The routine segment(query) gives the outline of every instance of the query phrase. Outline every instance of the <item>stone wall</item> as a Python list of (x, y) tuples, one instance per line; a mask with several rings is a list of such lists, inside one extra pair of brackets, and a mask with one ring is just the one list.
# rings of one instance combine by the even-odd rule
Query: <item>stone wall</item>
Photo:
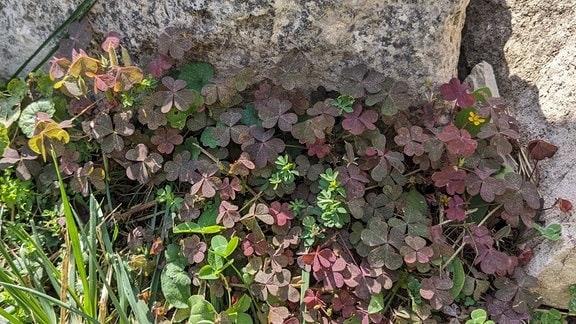
[[(539, 163), (540, 179), (540, 193), (545, 199), (545, 207), (551, 206), (557, 198), (567, 199), (576, 204), (576, 130), (576, 11), (573, 1), (556, 0), (550, 1), (518, 0), (473, 0), (468, 8), (466, 25), (464, 32), (461, 71), (464, 75), (467, 69), (484, 60), (493, 65), (501, 94), (521, 124), (522, 138), (526, 140), (543, 139), (558, 146), (559, 150), (553, 159)], [(538, 278), (540, 285), (538, 292), (543, 295), (546, 304), (560, 308), (566, 308), (569, 299), (568, 286), (576, 283), (576, 233), (575, 212), (561, 213), (557, 207), (546, 211), (541, 218), (545, 223), (561, 223), (563, 229), (561, 242), (544, 241), (535, 246), (534, 257), (527, 268), (528, 272)]]
[[(407, 81), (414, 87), (422, 88), (427, 77), (435, 84), (444, 83), (455, 75), (460, 43), (460, 34), (465, 18), (465, 9), (469, 0), (356, 0), (340, 1), (268, 0), (184, 1), (180, 0), (150, 1), (125, 0), (121, 1), (98, 1), (89, 14), (94, 30), (100, 33), (116, 31), (122, 34), (122, 40), (132, 51), (146, 53), (146, 49), (154, 46), (158, 36), (166, 26), (190, 27), (194, 45), (187, 58), (210, 61), (221, 71), (249, 65), (261, 70), (271, 65), (292, 48), (297, 48), (304, 52), (311, 63), (311, 70), (316, 76), (316, 83), (334, 86), (338, 80), (339, 72), (343, 66), (364, 62), (390, 76)], [(6, 0), (0, 6), (0, 25), (13, 32), (0, 35), (0, 42), (11, 46), (4, 46), (1, 53), (4, 64), (0, 67), (0, 78), (7, 79), (36, 47), (64, 20), (73, 8), (70, 1), (44, 1), (40, 4), (32, 0)]]

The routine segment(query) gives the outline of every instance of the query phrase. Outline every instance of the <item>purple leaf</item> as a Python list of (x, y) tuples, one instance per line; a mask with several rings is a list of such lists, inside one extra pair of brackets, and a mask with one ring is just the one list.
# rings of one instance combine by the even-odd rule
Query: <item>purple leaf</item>
[(467, 92), (468, 86), (462, 83), (456, 78), (452, 78), (449, 83), (443, 84), (440, 88), (440, 92), (445, 100), (451, 101), (456, 100), (457, 104), (462, 108), (470, 107), (475, 103), (475, 99), (473, 95)]
[(284, 151), (285, 145), (281, 139), (276, 138), (272, 138), (274, 134), (274, 130), (272, 129), (266, 131), (262, 127), (252, 126), (250, 129), (250, 133), (256, 141), (254, 144), (243, 145), (243, 150), (249, 154), (256, 167), (260, 168), (264, 167), (268, 163), (274, 163), (279, 154)]
[(352, 135), (361, 135), (365, 129), (373, 130), (377, 127), (373, 124), (378, 121), (378, 115), (376, 111), (370, 110), (363, 111), (362, 105), (357, 104), (353, 106), (353, 113), (343, 113), (344, 119), (342, 122), (342, 128), (349, 131)]

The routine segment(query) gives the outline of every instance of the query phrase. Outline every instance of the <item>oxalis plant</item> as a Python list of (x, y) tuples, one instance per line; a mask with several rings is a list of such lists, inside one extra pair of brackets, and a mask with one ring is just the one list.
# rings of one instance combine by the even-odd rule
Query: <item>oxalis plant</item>
[[(99, 49), (74, 48), (69, 56), (53, 57), (49, 73), (35, 72), (27, 80), (13, 79), (2, 91), (0, 121), (1, 185), (11, 189), (1, 193), (12, 199), (2, 199), (2, 257), (0, 315), (16, 323), (65, 321), (71, 315), (84, 322), (325, 323), (513, 323), (530, 320), (542, 299), (530, 290), (538, 283), (521, 268), (532, 258), (526, 239), (538, 235), (559, 240), (560, 227), (538, 225), (537, 218), (544, 206), (535, 183), (537, 162), (552, 157), (558, 148), (541, 140), (530, 141), (527, 148), (518, 145), (519, 131), (501, 99), (492, 97), (489, 88), (471, 90), (455, 78), (447, 83), (419, 97), (411, 94), (406, 85), (362, 64), (344, 68), (339, 89), (311, 91), (307, 80), (308, 62), (300, 52), (290, 52), (271, 70), (257, 71), (247, 68), (220, 76), (210, 63), (184, 60), (193, 47), (187, 29), (167, 28), (159, 37), (157, 55), (142, 69), (132, 62), (117, 33), (109, 33)], [(559, 198), (556, 206), (565, 212), (571, 209), (571, 202)], [(28, 199), (26, 205), (14, 202), (22, 196)], [(22, 293), (43, 288), (31, 297)], [(24, 260), (34, 254), (34, 263)], [(24, 214), (34, 222), (17, 217)]]

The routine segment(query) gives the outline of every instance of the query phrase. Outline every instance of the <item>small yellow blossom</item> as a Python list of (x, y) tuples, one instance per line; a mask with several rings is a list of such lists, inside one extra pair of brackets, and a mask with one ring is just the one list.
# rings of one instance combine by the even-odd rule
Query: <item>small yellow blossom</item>
[(469, 114), (468, 121), (472, 122), (475, 126), (477, 126), (485, 122), (485, 119), (480, 117), (479, 115), (472, 111)]
[(444, 195), (442, 195), (440, 199), (441, 203), (445, 206), (448, 206), (449, 202), (451, 199), (451, 197)]

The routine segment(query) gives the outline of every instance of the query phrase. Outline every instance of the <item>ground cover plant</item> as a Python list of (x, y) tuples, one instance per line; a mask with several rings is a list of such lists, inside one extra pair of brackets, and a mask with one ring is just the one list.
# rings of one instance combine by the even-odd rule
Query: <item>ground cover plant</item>
[[(527, 148), (520, 147), (518, 127), (499, 98), (492, 98), (489, 89), (472, 90), (455, 78), (419, 97), (410, 93), (406, 85), (364, 65), (350, 65), (341, 71), (345, 81), (335, 90), (299, 88), (307, 82), (307, 62), (301, 53), (293, 51), (269, 71), (242, 70), (220, 74), (211, 64), (183, 59), (192, 47), (184, 29), (168, 28), (159, 37), (157, 55), (142, 68), (134, 65), (117, 32), (108, 34), (97, 49), (73, 48), (68, 55), (53, 57), (49, 73), (35, 72), (26, 80), (14, 79), (5, 87), (1, 100), (0, 122), (2, 244), (0, 315), (16, 323), (65, 321), (71, 318), (84, 322), (295, 323), (411, 323), (510, 323), (562, 316), (552, 312), (533, 316), (541, 298), (530, 290), (537, 282), (521, 269), (532, 257), (526, 236), (539, 235), (558, 240), (560, 228), (536, 223), (543, 206), (533, 178), (536, 162), (552, 157), (558, 148), (541, 140), (531, 141)], [(560, 198), (555, 207), (567, 212), (572, 204)]]

